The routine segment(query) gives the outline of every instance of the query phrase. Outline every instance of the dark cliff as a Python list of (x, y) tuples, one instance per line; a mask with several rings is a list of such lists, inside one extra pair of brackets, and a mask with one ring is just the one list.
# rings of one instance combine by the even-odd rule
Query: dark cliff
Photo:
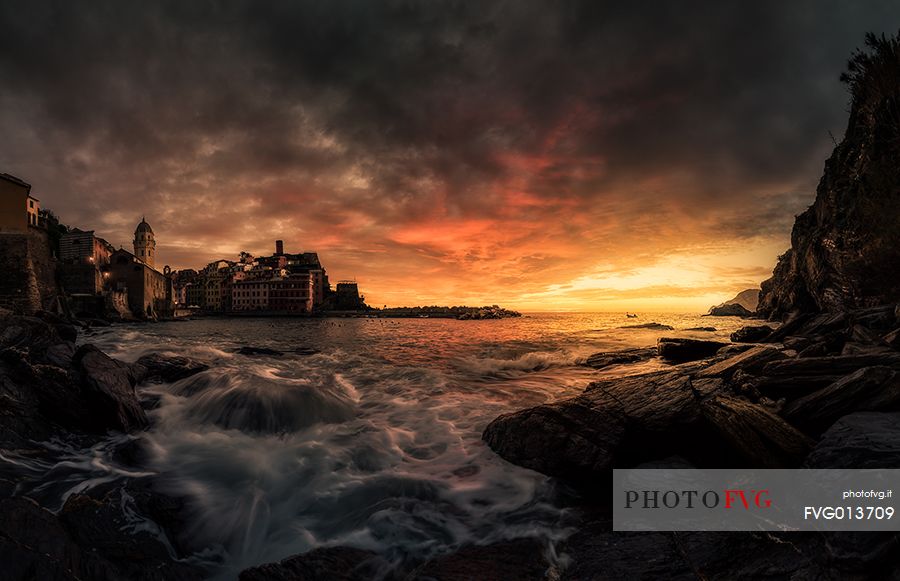
[(848, 85), (851, 95), (850, 114), (845, 136), (826, 163), (813, 205), (796, 218), (791, 237), (791, 248), (780, 258), (771, 278), (762, 283), (758, 312), (771, 318), (781, 318), (793, 311), (837, 311), (900, 301), (900, 38), (869, 35), (866, 41), (867, 49), (853, 55), (841, 80)]

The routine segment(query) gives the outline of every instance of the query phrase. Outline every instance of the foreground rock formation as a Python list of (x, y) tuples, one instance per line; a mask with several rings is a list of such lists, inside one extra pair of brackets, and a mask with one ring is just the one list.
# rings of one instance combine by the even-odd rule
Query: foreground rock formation
[[(704, 341), (659, 339), (659, 356), (663, 356), (670, 344), (702, 347), (683, 362), (665, 371), (597, 381), (576, 397), (500, 416), (486, 427), (482, 438), (496, 452), (509, 461), (570, 482), (582, 489), (588, 504), (607, 505), (610, 469), (670, 463), (676, 457), (681, 466), (732, 467), (896, 468), (900, 451), (900, 350), (887, 347), (884, 339), (900, 327), (895, 305), (843, 313), (799, 316), (777, 330), (750, 328), (738, 336), (759, 334), (776, 343), (748, 345), (738, 354), (727, 347), (703, 354)], [(572, 560), (560, 579), (669, 578), (867, 578), (900, 574), (889, 548), (900, 546), (900, 535), (705, 533), (615, 533), (602, 511), (599, 517), (587, 512), (579, 529), (560, 549)], [(603, 363), (617, 360), (608, 352), (591, 359)], [(634, 350), (622, 354), (625, 362), (635, 356)], [(728, 557), (740, 553), (749, 559)]]
[[(3, 463), (0, 475), (0, 560), (3, 579), (78, 580), (199, 580), (208, 577), (206, 569), (182, 560), (193, 552), (185, 531), (183, 501), (155, 490), (153, 477), (130, 478), (115, 486), (100, 485), (87, 492), (72, 494), (55, 514), (30, 498), (15, 495), (18, 480), (28, 475), (17, 471), (15, 463)], [(107, 436), (108, 432), (138, 432), (150, 425), (134, 387), (143, 378), (182, 377), (198, 371), (197, 365), (187, 359), (152, 356), (133, 366), (110, 358), (92, 345), (74, 346), (78, 333), (74, 324), (44, 312), (32, 317), (14, 316), (0, 313), (0, 449), (28, 458), (48, 453), (35, 443), (53, 438), (89, 446)], [(128, 523), (136, 520), (152, 524), (129, 531)]]

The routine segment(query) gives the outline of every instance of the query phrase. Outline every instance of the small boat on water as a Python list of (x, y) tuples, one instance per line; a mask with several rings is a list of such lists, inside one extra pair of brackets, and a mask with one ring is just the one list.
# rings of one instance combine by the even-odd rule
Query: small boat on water
[(626, 317), (629, 318), (636, 318), (638, 317), (637, 314), (629, 313), (626, 312)]

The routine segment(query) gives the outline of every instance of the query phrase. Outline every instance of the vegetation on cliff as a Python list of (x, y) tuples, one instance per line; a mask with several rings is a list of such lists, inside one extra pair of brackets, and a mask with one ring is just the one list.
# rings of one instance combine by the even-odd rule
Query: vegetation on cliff
[(772, 277), (762, 284), (759, 312), (771, 318), (781, 318), (792, 312), (840, 311), (900, 301), (897, 267), (900, 262), (900, 106), (900, 36), (885, 37), (868, 34), (865, 49), (856, 51), (840, 79), (848, 85), (851, 96), (850, 114), (845, 136), (826, 163), (814, 204), (797, 218), (792, 232), (791, 247), (779, 260)]

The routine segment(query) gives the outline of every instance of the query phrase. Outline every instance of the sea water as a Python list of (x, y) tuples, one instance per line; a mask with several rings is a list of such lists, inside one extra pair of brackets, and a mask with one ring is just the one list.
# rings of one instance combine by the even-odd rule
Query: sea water
[[(630, 319), (623, 313), (543, 313), (502, 320), (460, 321), (449, 319), (345, 319), (225, 318), (110, 327), (78, 340), (95, 344), (110, 355), (130, 363), (149, 353), (186, 356), (209, 365), (209, 370), (173, 383), (138, 386), (142, 399), (154, 402), (151, 428), (142, 436), (149, 458), (137, 469), (116, 463), (114, 451), (131, 437), (116, 434), (85, 450), (73, 442), (47, 442), (48, 457), (25, 459), (8, 453), (1, 460), (29, 474), (20, 491), (58, 509), (71, 494), (125, 479), (152, 477), (167, 491), (187, 498), (192, 538), (207, 548), (198, 558), (213, 562), (217, 577), (233, 579), (242, 568), (274, 561), (321, 546), (349, 545), (377, 551), (396, 565), (448, 552), (462, 545), (526, 537), (540, 538), (550, 548), (572, 531), (559, 485), (543, 475), (505, 462), (480, 441), (485, 426), (499, 415), (579, 394), (592, 380), (665, 368), (659, 360), (596, 371), (580, 364), (592, 353), (653, 345), (660, 335), (723, 339), (744, 323), (741, 319), (646, 313)], [(243, 355), (235, 352), (245, 346), (278, 350), (282, 355)], [(633, 327), (652, 322), (672, 326), (674, 331)], [(700, 326), (715, 326), (716, 331), (685, 331)]]

